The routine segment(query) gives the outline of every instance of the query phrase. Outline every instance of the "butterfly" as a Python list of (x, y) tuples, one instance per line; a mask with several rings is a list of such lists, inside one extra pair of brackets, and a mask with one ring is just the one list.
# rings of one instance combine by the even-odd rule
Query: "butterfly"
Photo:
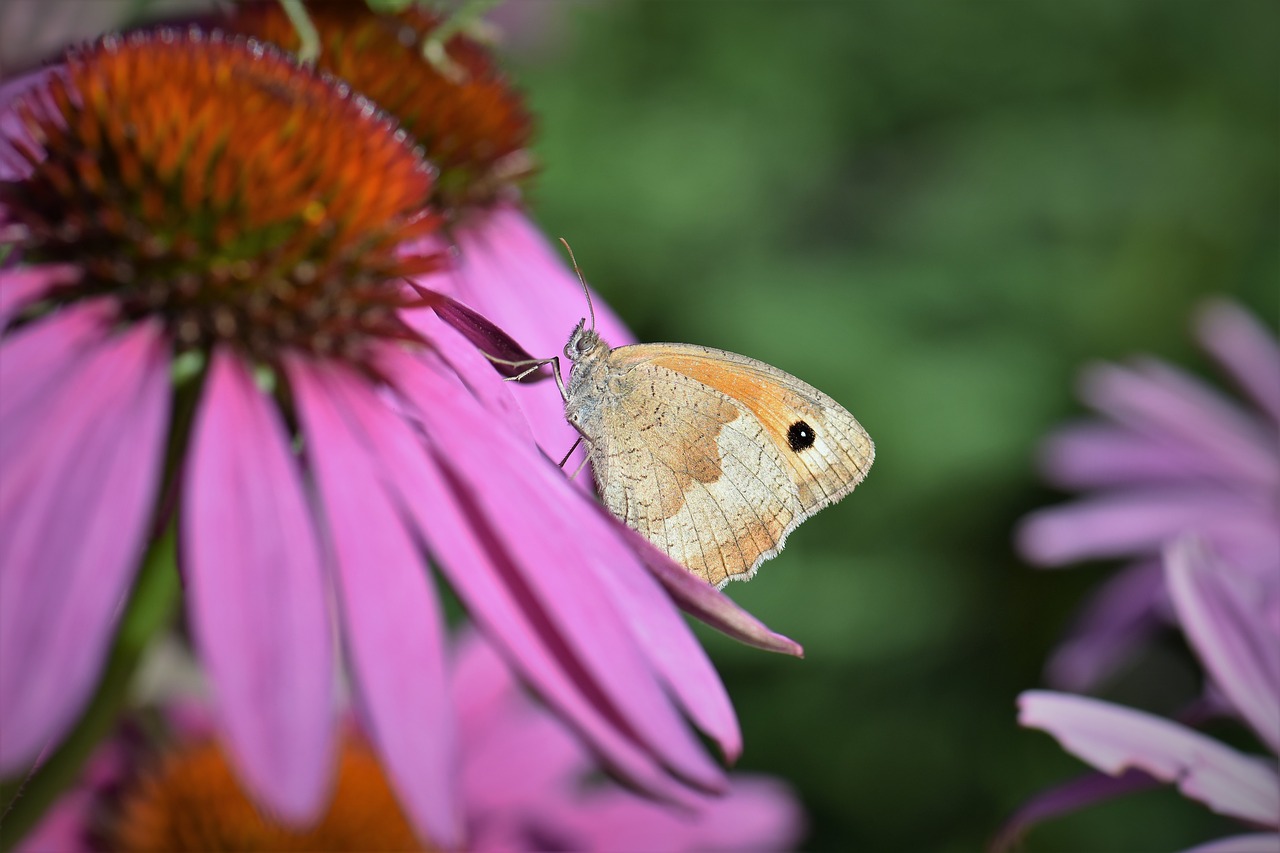
[(781, 551), (790, 532), (809, 516), (844, 497), (864, 479), (874, 459), (874, 444), (854, 416), (827, 395), (782, 370), (746, 356), (691, 344), (649, 343), (611, 348), (584, 320), (577, 324), (563, 352), (572, 365), (568, 383), (560, 382), (566, 418), (585, 439), (599, 494), (607, 509), (691, 571), (721, 589), (729, 580), (750, 579), (761, 564)]

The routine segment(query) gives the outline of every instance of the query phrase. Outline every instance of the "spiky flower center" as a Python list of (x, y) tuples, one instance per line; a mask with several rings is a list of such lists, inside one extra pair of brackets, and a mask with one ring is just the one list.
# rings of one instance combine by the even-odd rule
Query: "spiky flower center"
[(27, 260), (74, 263), (84, 271), (79, 282), (54, 296), (54, 303), (107, 295), (119, 306), (123, 321), (158, 315), (166, 322), (179, 348), (206, 348), (230, 341), (255, 357), (273, 362), (283, 346), (325, 355), (357, 356), (370, 337), (399, 336), (405, 331), (395, 309), (404, 299), (400, 278), (438, 268), (438, 258), (407, 255), (403, 247), (431, 233), (439, 222), (423, 212), (433, 185), (433, 170), (402, 133), (366, 99), (296, 63), (276, 49), (250, 40), (191, 29), (109, 37), (75, 54), (42, 85), (20, 99), (15, 108), (22, 130), (8, 142), (29, 165), (29, 175), (0, 185), (0, 202), (22, 229), (21, 252)]
[[(346, 81), (391, 113), (425, 148), (428, 159), (441, 170), (435, 193), (440, 208), (457, 217), (469, 208), (516, 195), (518, 182), (532, 173), (534, 166), (528, 146), (532, 123), (521, 96), (504, 77), (484, 47), (466, 35), (454, 35), (444, 44), (446, 54), (458, 74), (450, 76), (422, 57), (422, 42), (441, 22), (419, 6), (395, 15), (375, 15), (364, 2), (338, 3), (310, 3), (307, 10), (322, 40), (317, 66)], [(229, 16), (228, 27), (296, 51), (299, 45), (297, 33), (276, 2), (236, 6)]]
[(290, 827), (265, 816), (241, 788), (222, 750), (211, 741), (173, 747), (150, 769), (124, 786), (119, 795), (119, 808), (103, 821), (103, 840), (107, 849), (123, 851), (234, 850), (302, 851), (431, 850), (416, 839), (374, 755), (363, 743), (348, 739), (341, 752), (333, 795), (327, 810), (312, 827)]

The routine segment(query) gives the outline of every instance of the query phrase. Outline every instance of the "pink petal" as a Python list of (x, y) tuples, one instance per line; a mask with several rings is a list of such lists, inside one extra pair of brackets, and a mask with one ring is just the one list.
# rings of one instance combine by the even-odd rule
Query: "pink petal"
[(453, 370), (465, 388), (491, 413), (523, 440), (533, 444), (534, 439), (528, 423), (511, 393), (512, 383), (503, 380), (490, 362), (456, 330), (430, 312), (406, 312), (405, 316), (417, 330), (425, 336), (444, 360)]
[(1184, 795), (1201, 801), (1217, 812), (1268, 826), (1280, 826), (1280, 776), (1273, 762), (1245, 755), (1195, 731), (1156, 716), (1087, 697), (1030, 690), (1019, 697), (1021, 725), (1043, 729), (1055, 737), (1065, 749), (1090, 764), (1114, 776), (1129, 768), (1140, 769), (1163, 781), (1176, 783)]
[(1159, 781), (1140, 771), (1130, 769), (1117, 777), (1091, 772), (1041, 792), (1025, 803), (1004, 823), (988, 847), (989, 853), (1000, 853), (1020, 849), (1023, 836), (1036, 825), (1118, 797), (1158, 786)]
[(156, 325), (145, 324), (80, 351), (80, 365), (61, 373), (58, 381), (27, 408), (0, 421), (0, 513), (0, 730), (0, 774), (15, 771), (36, 758), (46, 742), (64, 734), (92, 690), (109, 645), (112, 626), (143, 552), (164, 453), (169, 400), (168, 351)]
[(790, 638), (774, 632), (713, 586), (694, 575), (635, 531), (619, 523), (618, 527), (649, 570), (681, 609), (735, 640), (756, 648), (803, 658), (803, 648)]
[[(522, 212), (512, 207), (497, 207), (487, 216), (459, 229), (457, 236), (460, 251), (458, 267), (443, 276), (449, 283), (443, 288), (499, 326), (537, 358), (560, 355), (577, 321), (589, 314), (580, 282), (559, 253)], [(514, 388), (513, 393), (526, 414), (542, 449), (558, 461), (578, 439), (577, 431), (564, 420), (562, 400), (541, 382)], [(597, 329), (612, 347), (634, 342), (633, 336), (600, 297), (593, 295)], [(575, 471), (586, 453), (580, 447), (565, 467)], [(439, 286), (437, 278), (423, 281), (427, 287)], [(581, 478), (581, 488), (590, 489), (590, 478)]]
[(1252, 315), (1233, 302), (1223, 299), (1213, 299), (1204, 305), (1196, 322), (1197, 332), (1203, 346), (1222, 363), (1238, 383), (1271, 418), (1280, 427), (1280, 347), (1274, 335)]
[[(619, 730), (617, 722), (597, 688), (580, 682), (560, 662), (558, 638), (548, 634), (549, 619), (535, 604), (517, 594), (505, 581), (502, 572), (511, 570), (510, 560), (485, 526), (473, 529), (479, 521), (458, 506), (454, 485), (424, 459), (417, 439), (407, 436), (400, 441), (384, 444), (385, 452), (398, 454), (389, 469), (399, 484), (403, 502), (409, 502), (430, 550), (470, 611), (473, 619), (504, 648), (508, 658), (555, 709), (572, 721), (584, 738), (596, 748), (618, 772), (644, 789), (668, 799), (681, 800), (686, 796), (636, 743)], [(502, 571), (483, 570), (498, 566)]]
[[(82, 366), (85, 348), (102, 340), (111, 326), (112, 312), (104, 301), (63, 310), (0, 338), (0, 407), (0, 421), (12, 426), (15, 419), (21, 418), (26, 410), (43, 405), (40, 401), (49, 395), (58, 393), (65, 374)], [(33, 426), (42, 427), (38, 421)]]
[(283, 819), (300, 824), (314, 821), (327, 803), (333, 751), (334, 720), (331, 646), (325, 584), (315, 530), (305, 500), (302, 481), (289, 449), (290, 439), (273, 403), (262, 393), (238, 357), (221, 348), (214, 352), (192, 435), (183, 494), (182, 529), (186, 558), (190, 615), (195, 638), (211, 678), (231, 752), (249, 789)]
[(1183, 853), (1280, 853), (1280, 834), (1274, 833), (1258, 833), (1245, 835), (1232, 836), (1201, 844), (1187, 850)]
[(1213, 388), (1154, 359), (1142, 359), (1134, 369), (1103, 364), (1085, 372), (1080, 395), (1090, 404), (1136, 430), (1156, 437), (1170, 439), (1198, 448), (1216, 458), (1230, 477), (1266, 485), (1280, 484), (1280, 455), (1276, 454), (1274, 434), (1268, 434), (1261, 423)]
[(1155, 561), (1127, 568), (1111, 578), (1094, 593), (1066, 639), (1055, 650), (1046, 668), (1048, 683), (1060, 689), (1084, 692), (1097, 687), (1136, 652), (1144, 639), (1167, 620), (1160, 618), (1160, 606), (1165, 599), (1163, 567)]
[(1213, 560), (1202, 544), (1192, 538), (1183, 538), (1166, 550), (1166, 575), (1169, 591), (1185, 634), (1215, 682), (1235, 708), (1273, 752), (1280, 754), (1280, 638), (1268, 629), (1262, 611), (1247, 600), (1239, 579), (1230, 568)]
[(58, 285), (77, 281), (80, 276), (80, 268), (65, 264), (51, 265), (29, 266), (8, 270), (0, 270), (0, 329), (4, 328), (15, 314), (31, 303), (37, 301)]
[(1209, 478), (1219, 476), (1220, 464), (1201, 448), (1192, 447), (1108, 424), (1090, 423), (1060, 429), (1046, 441), (1040, 453), (1041, 466), (1049, 480), (1063, 488), (1082, 489), (1115, 486), (1132, 486), (1146, 483), (1163, 484), (1191, 478)]
[(539, 804), (539, 819), (555, 833), (570, 838), (573, 849), (594, 850), (615, 850), (620, 839), (625, 839), (629, 850), (693, 851), (715, 850), (772, 851), (794, 849), (805, 833), (806, 818), (793, 791), (779, 779), (735, 773), (730, 792), (695, 813), (664, 808), (615, 787), (571, 799), (567, 795), (556, 801)]
[(1189, 531), (1198, 532), (1218, 545), (1250, 555), (1260, 549), (1270, 549), (1275, 534), (1269, 508), (1253, 495), (1205, 486), (1193, 490), (1147, 489), (1111, 493), (1034, 512), (1023, 518), (1015, 534), (1020, 552), (1029, 560), (1040, 565), (1055, 566), (1087, 559), (1148, 554), (1156, 551), (1167, 541)]
[(598, 504), (594, 504), (594, 535), (582, 537), (599, 549), (597, 558), (588, 563), (639, 641), (664, 682), (691, 717), (696, 726), (716, 741), (727, 761), (735, 762), (742, 752), (742, 737), (734, 709), (717, 672), (690, 628), (654, 576), (646, 571), (619, 572), (616, 567), (637, 561), (635, 553), (629, 546), (624, 532), (629, 529)]
[(405, 525), (401, 509), (391, 498), (378, 466), (383, 438), (370, 429), (386, 409), (367, 382), (341, 367), (290, 356), (285, 364), (298, 404), (308, 459), (313, 469), (334, 560), (346, 649), (361, 706), (382, 760), (409, 815), (422, 836), (437, 846), (454, 849), (462, 841), (461, 808), (456, 795), (456, 759), (445, 671), (443, 618), (420, 551)]
[[(515, 597), (521, 609), (539, 614), (535, 623), (554, 657), (543, 663), (565, 669), (592, 686), (619, 727), (682, 776), (705, 788), (723, 785), (723, 775), (692, 738), (661, 689), (638, 641), (599, 583), (590, 564), (596, 549), (593, 505), (570, 486), (563, 474), (542, 456), (493, 423), (470, 398), (458, 394), (455, 385), (438, 371), (395, 350), (386, 350), (382, 367), (413, 403), (453, 482), (456, 496), (476, 529), (501, 538), (486, 545), (492, 556), (476, 565), (455, 565), (443, 556), (433, 529), (443, 531), (440, 517), (422, 518), (423, 529), (461, 596), (475, 578), (457, 576), (487, 567)], [(491, 630), (488, 598), (470, 603), (474, 617)], [(630, 563), (609, 567), (616, 572), (643, 571), (633, 558)], [(419, 488), (408, 481), (406, 496), (415, 495)], [(531, 649), (518, 650), (528, 666)]]

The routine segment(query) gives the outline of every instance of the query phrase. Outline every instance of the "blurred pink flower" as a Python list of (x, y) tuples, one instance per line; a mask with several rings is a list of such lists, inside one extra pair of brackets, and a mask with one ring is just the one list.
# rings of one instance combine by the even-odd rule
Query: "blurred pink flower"
[[(1019, 698), (1021, 724), (1051, 733), (1066, 750), (1117, 779), (1136, 772), (1161, 782), (1176, 784), (1182, 793), (1217, 812), (1270, 832), (1233, 837), (1197, 850), (1280, 851), (1280, 637), (1264, 608), (1267, 594), (1255, 573), (1215, 559), (1195, 538), (1183, 538), (1166, 550), (1165, 579), (1175, 614), (1209, 678), (1235, 714), (1252, 730), (1269, 755), (1265, 757), (1243, 753), (1181, 724), (1093, 698), (1046, 691), (1028, 691)], [(1064, 812), (1066, 808), (1045, 808), (1033, 808), (1034, 820)], [(1020, 832), (1032, 823), (1025, 815), (1012, 821)]]
[[(461, 838), (451, 709), (447, 706), (441, 613), (426, 560), (428, 552), (470, 612), (552, 709), (564, 715), (611, 770), (652, 795), (687, 803), (726, 787), (724, 772), (705, 752), (687, 721), (706, 733), (732, 761), (742, 749), (736, 717), (714, 668), (671, 601), (745, 642), (798, 655), (799, 646), (773, 633), (603, 512), (539, 451), (505, 384), (477, 351), (449, 326), (413, 308), (401, 281), (436, 269), (441, 259), (406, 249), (429, 244), (437, 220), (422, 213), (432, 188), (430, 168), (372, 104), (267, 48), (192, 30), (112, 39), (77, 54), (0, 110), (2, 232), (17, 250), (0, 273), (0, 684), (0, 774), (22, 771), (68, 731), (98, 680), (110, 638), (143, 552), (156, 531), (175, 518), (189, 620), (236, 768), (253, 794), (286, 819), (307, 820), (321, 808), (333, 757), (332, 649), (339, 641), (373, 742), (416, 829), (447, 847)], [(203, 365), (194, 379), (171, 378), (179, 356)], [(518, 220), (502, 233), (507, 241), (536, 239)], [(563, 291), (548, 274), (528, 283)]]
[(1031, 513), (1016, 534), (1021, 552), (1034, 563), (1055, 567), (1086, 559), (1129, 557), (1136, 561), (1098, 591), (1048, 666), (1050, 683), (1078, 691), (1092, 688), (1128, 656), (1153, 627), (1169, 620), (1169, 608), (1158, 557), (1162, 547), (1184, 532), (1198, 532), (1218, 554), (1259, 581), (1268, 619), (1280, 630), (1280, 347), (1271, 333), (1256, 319), (1235, 304), (1220, 300), (1205, 305), (1195, 325), (1200, 340), (1256, 407), (1246, 409), (1195, 378), (1154, 359), (1140, 360), (1131, 366), (1105, 365), (1090, 368), (1082, 377), (1081, 396), (1108, 419), (1065, 427), (1046, 442), (1042, 464), (1054, 485), (1089, 492), (1081, 500)]
[[(457, 792), (468, 851), (617, 850), (655, 851), (746, 850), (774, 851), (792, 848), (803, 835), (805, 818), (794, 795), (782, 780), (751, 774), (732, 774), (726, 794), (692, 810), (660, 804), (599, 775), (599, 764), (562, 723), (525, 695), (497, 654), (477, 636), (469, 636), (455, 650), (449, 685), (451, 706), (459, 722)], [(380, 795), (386, 784), (368, 763), (359, 761), (359, 735), (347, 739), (338, 790), (323, 820), (303, 835), (260, 819), (244, 822), (238, 794), (216, 785), (206, 759), (198, 788), (176, 766), (199, 755), (199, 744), (218, 734), (213, 721), (198, 705), (172, 703), (165, 711), (176, 740), (153, 757), (123, 732), (100, 748), (88, 771), (20, 848), (25, 853), (74, 853), (133, 846), (144, 840), (157, 849), (176, 836), (213, 850), (234, 836), (238, 849), (264, 849), (264, 842), (284, 846), (295, 840), (330, 849), (357, 849), (394, 844), (406, 834), (402, 815)], [(182, 801), (181, 812), (166, 811), (165, 804)]]

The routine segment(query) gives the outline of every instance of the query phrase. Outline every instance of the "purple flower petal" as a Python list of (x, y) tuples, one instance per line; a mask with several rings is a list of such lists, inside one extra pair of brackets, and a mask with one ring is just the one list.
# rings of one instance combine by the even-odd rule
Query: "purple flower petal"
[[(99, 302), (66, 309), (0, 338), (0, 384), (4, 388), (0, 398), (0, 421), (7, 424), (7, 430), (31, 408), (46, 405), (42, 400), (58, 393), (65, 374), (82, 367), (85, 348), (98, 344), (105, 337), (111, 322), (111, 313), (105, 303)], [(38, 421), (31, 421), (32, 426), (44, 428)], [(11, 433), (7, 433), (14, 442), (19, 439)], [(38, 465), (42, 460), (32, 460)]]
[[(140, 324), (130, 331), (80, 349), (76, 368), (46, 372), (52, 384), (20, 411), (5, 411), (0, 427), (0, 563), (0, 731), (0, 773), (10, 773), (33, 761), (47, 742), (64, 734), (90, 693), (108, 649), (112, 625), (142, 555), (160, 473), (168, 414), (169, 388), (167, 348), (154, 324)], [(12, 348), (6, 344), (3, 358), (5, 377), (25, 367), (10, 360)], [(46, 354), (27, 350), (31, 363)], [(45, 362), (63, 367), (56, 357)]]
[(1274, 833), (1258, 833), (1228, 837), (1197, 845), (1182, 853), (1280, 853), (1280, 834)]
[(250, 791), (288, 822), (314, 822), (327, 800), (334, 742), (333, 661), (325, 581), (316, 538), (300, 476), (289, 449), (290, 439), (276, 410), (238, 358), (222, 348), (214, 352), (192, 436), (184, 487), (182, 517), (190, 611), (195, 639), (212, 680), (230, 750)]
[(345, 369), (293, 357), (286, 362), (306, 440), (307, 457), (313, 467), (335, 566), (346, 647), (361, 706), (375, 744), (411, 820), (425, 839), (442, 848), (456, 848), (462, 843), (461, 811), (455, 785), (456, 762), (452, 715), (447, 696), (442, 615), (421, 555), (377, 467), (385, 437), (371, 429), (387, 408), (368, 385)]
[(1041, 691), (1025, 691), (1019, 698), (1021, 725), (1045, 730), (1057, 739), (1065, 749), (1090, 764), (1114, 776), (1134, 767), (1164, 781), (1175, 783), (1184, 795), (1201, 801), (1217, 812), (1268, 826), (1280, 826), (1280, 776), (1273, 761), (1266, 761), (1243, 754), (1188, 728), (1153, 715), (1087, 697)]
[[(642, 645), (600, 585), (590, 564), (599, 550), (599, 528), (591, 525), (595, 510), (547, 459), (495, 424), (427, 359), (418, 362), (395, 350), (385, 350), (383, 368), (414, 406), (453, 483), (470, 525), (491, 540), (483, 545), (490, 557), (475, 564), (459, 564), (446, 557), (441, 516), (422, 517), (423, 530), (464, 601), (478, 591), (475, 584), (483, 568), (495, 573), (488, 585), (505, 588), (501, 610), (514, 606), (536, 616), (533, 626), (543, 638), (534, 648), (507, 648), (536, 683), (532, 670), (566, 670), (587, 689), (619, 729), (692, 783), (712, 790), (723, 785), (723, 775), (691, 736), (654, 677)], [(504, 635), (508, 626), (499, 626), (491, 607), (499, 602), (490, 595), (468, 601), (473, 616), (490, 631)], [(614, 571), (644, 572), (633, 557), (629, 563), (609, 567)], [(407, 495), (416, 495), (419, 488), (407, 480)], [(549, 702), (572, 697), (548, 695)], [(533, 660), (549, 653), (551, 659)]]
[(1159, 618), (1159, 606), (1164, 600), (1164, 573), (1161, 563), (1153, 561), (1128, 568), (1111, 578), (1094, 593), (1068, 636), (1055, 650), (1046, 668), (1048, 683), (1060, 689), (1081, 692), (1094, 689), (1129, 658), (1146, 638), (1166, 620)]
[(1114, 798), (1155, 787), (1162, 783), (1145, 773), (1130, 769), (1117, 776), (1091, 772), (1041, 792), (1025, 803), (1006, 821), (988, 847), (989, 853), (1000, 853), (1017, 848), (1028, 831), (1038, 824)]
[(1029, 560), (1040, 565), (1055, 566), (1086, 559), (1122, 556), (1139, 556), (1156, 552), (1165, 542), (1188, 531), (1197, 532), (1243, 559), (1252, 559), (1259, 550), (1271, 551), (1275, 535), (1268, 508), (1261, 501), (1263, 497), (1206, 485), (1191, 492), (1154, 488), (1111, 493), (1034, 512), (1020, 522), (1016, 535), (1019, 551)]
[(1040, 451), (1040, 466), (1050, 481), (1063, 488), (1078, 489), (1134, 486), (1144, 484), (1167, 484), (1190, 478), (1210, 478), (1219, 475), (1221, 465), (1204, 450), (1107, 424), (1089, 423), (1064, 428), (1052, 434)]
[(1244, 411), (1235, 403), (1205, 384), (1154, 359), (1142, 359), (1132, 368), (1104, 364), (1087, 371), (1082, 378), (1081, 396), (1093, 406), (1140, 432), (1153, 436), (1170, 438), (1213, 455), (1232, 477), (1269, 486), (1280, 483), (1280, 462), (1275, 451), (1275, 435), (1268, 435), (1261, 422)]
[(27, 266), (15, 269), (0, 271), (0, 331), (6, 326), (15, 314), (31, 303), (41, 298), (49, 291), (59, 285), (76, 281), (80, 275), (80, 269), (74, 266), (62, 264), (55, 265)]
[(1262, 612), (1247, 601), (1238, 579), (1228, 567), (1213, 560), (1199, 541), (1185, 537), (1171, 546), (1166, 552), (1166, 575), (1169, 591), (1185, 634), (1214, 680), (1235, 708), (1273, 752), (1280, 754), (1280, 639), (1266, 627)]
[(1204, 347), (1222, 363), (1238, 383), (1271, 418), (1280, 427), (1280, 347), (1274, 335), (1252, 315), (1234, 303), (1223, 299), (1210, 300), (1202, 309), (1196, 324), (1198, 335)]
[[(423, 280), (425, 286), (446, 290), (502, 328), (537, 358), (559, 355), (577, 322), (589, 313), (580, 282), (555, 249), (521, 211), (512, 207), (498, 207), (483, 218), (458, 230), (459, 267), (437, 278)], [(514, 387), (513, 393), (527, 416), (539, 443), (547, 454), (558, 461), (578, 439), (577, 431), (564, 419), (562, 400), (542, 383)], [(634, 342), (634, 336), (599, 297), (593, 295), (597, 330), (612, 347)], [(579, 448), (565, 467), (575, 471), (584, 457), (584, 448)], [(581, 488), (590, 489), (590, 478), (581, 478)]]

